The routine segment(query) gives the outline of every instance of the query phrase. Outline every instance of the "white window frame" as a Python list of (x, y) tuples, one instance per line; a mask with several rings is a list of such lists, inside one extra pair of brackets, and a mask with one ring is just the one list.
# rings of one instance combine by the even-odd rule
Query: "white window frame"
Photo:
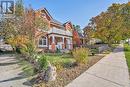
[[(46, 45), (43, 44), (44, 43), (44, 39), (42, 37), (45, 37), (43, 36), (40, 38), (39, 37), (38, 46), (39, 47), (48, 47), (48, 41), (46, 36), (45, 39), (46, 37)], [(41, 41), (42, 39), (42, 45), (39, 44), (40, 39)]]
[(43, 14), (42, 12), (41, 17), (46, 18), (46, 14), (44, 12)]

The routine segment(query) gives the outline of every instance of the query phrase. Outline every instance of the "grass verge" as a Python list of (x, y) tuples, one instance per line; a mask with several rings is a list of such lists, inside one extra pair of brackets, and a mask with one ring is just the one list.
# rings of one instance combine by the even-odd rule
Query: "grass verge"
[(125, 54), (126, 59), (129, 70), (130, 73), (130, 45), (126, 44), (124, 44), (124, 48)]

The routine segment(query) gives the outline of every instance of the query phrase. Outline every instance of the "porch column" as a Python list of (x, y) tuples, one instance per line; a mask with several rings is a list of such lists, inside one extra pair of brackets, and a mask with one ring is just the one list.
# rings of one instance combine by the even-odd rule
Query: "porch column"
[(63, 42), (62, 40), (63, 43), (62, 46), (62, 49), (65, 49), (65, 46), (64, 37), (62, 37)]
[(55, 36), (52, 36), (52, 43), (55, 43)]
[(72, 51), (73, 47), (73, 41), (71, 37), (70, 41), (71, 39), (71, 48), (70, 48)]
[(51, 48), (54, 53), (56, 47), (55, 44), (55, 36), (52, 36), (52, 39)]

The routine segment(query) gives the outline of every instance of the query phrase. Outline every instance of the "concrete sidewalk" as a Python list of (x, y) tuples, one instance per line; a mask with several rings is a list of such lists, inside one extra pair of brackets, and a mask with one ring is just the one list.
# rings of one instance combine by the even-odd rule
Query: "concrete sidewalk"
[(65, 87), (130, 87), (130, 82), (129, 78), (128, 69), (126, 62), (125, 56), (123, 50), (123, 45), (121, 45), (115, 49), (114, 52), (111, 53), (102, 59), (100, 61), (90, 68), (69, 84)]

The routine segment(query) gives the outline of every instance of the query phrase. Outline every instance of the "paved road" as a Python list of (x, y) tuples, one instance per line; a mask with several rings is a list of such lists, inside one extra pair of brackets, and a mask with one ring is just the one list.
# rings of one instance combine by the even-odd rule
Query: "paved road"
[(8, 55), (3, 55), (1, 56), (0, 57), (0, 87), (30, 87), (28, 81), (27, 83), (27, 78), (25, 78), (21, 69), (18, 65), (18, 61), (12, 56)]
[(65, 87), (130, 87), (130, 82), (128, 72), (128, 68), (126, 62), (125, 56), (123, 50), (123, 45), (121, 45), (115, 49), (114, 52), (113, 52), (105, 57), (93, 66), (90, 68), (85, 72), (69, 84)]

